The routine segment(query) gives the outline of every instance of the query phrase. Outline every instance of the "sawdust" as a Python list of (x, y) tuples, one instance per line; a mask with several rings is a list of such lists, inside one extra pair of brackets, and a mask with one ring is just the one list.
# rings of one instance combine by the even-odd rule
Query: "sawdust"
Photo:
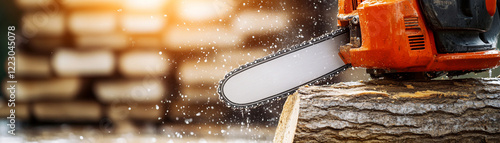
[(305, 96), (302, 97), (304, 97), (311, 98), (320, 96), (323, 97), (333, 97), (342, 96), (361, 97), (369, 96), (374, 97), (389, 97), (389, 95), (387, 92), (379, 91), (370, 91), (364, 90), (361, 88), (356, 88), (352, 89), (346, 88), (348, 89), (327, 88), (314, 88), (313, 86), (313, 89), (309, 89), (310, 91), (315, 92), (320, 92), (323, 94), (313, 94)]
[(397, 98), (426, 98), (436, 96), (453, 97), (453, 96), (458, 97), (467, 97), (470, 95), (466, 95), (460, 94), (456, 92), (443, 92), (437, 91), (427, 90), (425, 91), (418, 91), (414, 93), (402, 92), (397, 94), (392, 97)]
[(335, 84), (330, 86), (330, 87), (337, 88), (344, 88), (342, 89), (353, 88), (361, 87), (365, 86), (365, 84), (360, 82), (342, 82)]

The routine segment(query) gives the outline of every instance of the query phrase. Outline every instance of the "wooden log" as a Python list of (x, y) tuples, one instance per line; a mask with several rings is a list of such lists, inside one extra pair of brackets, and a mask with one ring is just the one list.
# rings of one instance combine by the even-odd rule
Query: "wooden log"
[(108, 76), (113, 74), (115, 66), (115, 58), (113, 52), (109, 50), (76, 50), (64, 49), (60, 49), (54, 52), (51, 63), (56, 74), (57, 75), (63, 77), (91, 76)]
[(163, 118), (165, 111), (163, 105), (158, 102), (158, 104), (136, 104), (124, 103), (112, 104), (107, 107), (106, 111), (107, 117), (114, 121), (135, 120), (137, 120), (143, 122), (159, 122)]
[(166, 19), (163, 15), (159, 14), (125, 14), (121, 19), (121, 24), (124, 31), (131, 34), (154, 34), (161, 30), (166, 24)]
[(126, 0), (124, 1), (123, 2), (123, 8), (127, 10), (128, 11), (140, 13), (157, 13), (162, 11), (165, 7), (168, 2), (169, 1), (161, 0), (150, 0), (146, 1), (142, 0)]
[(68, 27), (71, 32), (76, 35), (92, 35), (107, 34), (112, 33), (117, 30), (117, 18), (115, 13), (113, 12), (73, 12), (69, 17), (68, 23), (69, 23)]
[(275, 142), (324, 142), (450, 142), (500, 142), (500, 79), (496, 78), (489, 79), (468, 79), (421, 81), (404, 81), (374, 80), (366, 82), (354, 82), (338, 83), (333, 85), (301, 87), (295, 94), (290, 96), (285, 104), (275, 136)]
[(170, 26), (163, 36), (163, 43), (167, 48), (169, 50), (181, 52), (187, 52), (195, 50), (201, 50), (216, 47), (219, 49), (226, 48), (230, 48), (236, 46), (234, 45), (240, 43), (243, 39), (242, 35), (239, 34), (224, 26), (212, 25), (206, 25), (201, 28), (194, 26)]
[(141, 103), (156, 103), (163, 99), (164, 95), (168, 92), (168, 87), (167, 83), (157, 79), (158, 78), (144, 78), (140, 79), (126, 79), (104, 80), (96, 81), (93, 86), (94, 92), (98, 100), (102, 103), (108, 103), (106, 104), (115, 103), (126, 103), (130, 102)]
[(114, 133), (117, 134), (131, 134), (139, 132), (139, 129), (132, 121), (128, 120), (119, 120), (114, 122)]
[(35, 55), (22, 53), (18, 53), (16, 59), (17, 63), (16, 66), (16, 76), (21, 77), (31, 77), (42, 78), (46, 78), (51, 76), (50, 63), (49, 58), (48, 56), (40, 55)]
[(103, 49), (118, 50), (122, 50), (129, 46), (129, 43), (127, 35), (123, 33), (118, 32), (116, 33), (107, 34), (89, 35), (85, 35), (75, 36), (75, 40), (76, 46), (79, 49)]
[(269, 51), (263, 52), (265, 51), (260, 50), (264, 48), (253, 48), (255, 49), (243, 50), (232, 50), (229, 52), (222, 52), (218, 53), (218, 56), (205, 56), (197, 58), (188, 59), (179, 66), (179, 78), (181, 78), (181, 84), (185, 85), (206, 84), (213, 84), (219, 82), (219, 80), (223, 78), (225, 74), (233, 69), (238, 67), (239, 65), (254, 61), (255, 59), (263, 57), (266, 55), (272, 53)]
[(135, 50), (133, 51), (129, 51), (122, 53), (119, 59), (119, 72), (123, 75), (127, 77), (139, 77), (154, 76), (152, 77), (161, 76), (167, 76), (170, 70), (170, 65), (167, 60), (170, 57), (165, 53), (152, 50), (144, 51), (146, 50)]
[(161, 42), (161, 38), (156, 36), (135, 36), (137, 37), (133, 37), (133, 41), (135, 42), (133, 46), (134, 48), (141, 49), (149, 49), (160, 50), (164, 50), (164, 49)]
[[(5, 82), (3, 84), (3, 91), (4, 95), (9, 95), (14, 91), (16, 102), (28, 102), (51, 101), (66, 101), (75, 99), (80, 91), (82, 87), (83, 83), (81, 79), (77, 78), (54, 78), (50, 79), (37, 79), (27, 80), (29, 79), (19, 80), (15, 85), (15, 90), (8, 89), (14, 84), (9, 84)], [(7, 100), (11, 96), (4, 96)]]
[(30, 108), (29, 104), (23, 103), (15, 103), (15, 106), (10, 102), (12, 106), (9, 106), (9, 103), (4, 100), (0, 99), (0, 118), (11, 120), (7, 117), (15, 117), (16, 120), (20, 120), (24, 121), (29, 120), (30, 116)]
[(225, 109), (223, 104), (215, 103), (199, 103), (191, 102), (181, 99), (171, 103), (169, 108), (166, 112), (166, 117), (174, 123), (187, 124), (196, 124), (211, 123), (215, 123), (222, 120), (225, 120), (225, 115), (230, 112), (227, 107)]
[(29, 48), (35, 52), (42, 53), (50, 53), (63, 46), (65, 43), (64, 39), (59, 37), (60, 38), (48, 37), (50, 38), (44, 37), (39, 37), (35, 38), (31, 38), (28, 42), (28, 44)]
[(201, 103), (209, 103), (207, 102), (215, 103), (219, 101), (219, 97), (217, 93), (216, 92), (216, 86), (217, 85), (208, 83), (209, 84), (200, 84), (188, 85), (180, 86), (181, 97), (185, 100), (182, 102), (189, 102), (198, 104)]
[(36, 37), (58, 37), (63, 35), (64, 34), (65, 20), (64, 15), (60, 13), (56, 12), (49, 12), (37, 11), (35, 12), (25, 13), (22, 19), (22, 34), (29, 38)]
[(102, 111), (101, 107), (98, 102), (92, 101), (71, 101), (69, 102), (37, 102), (32, 105), (33, 114), (37, 120), (47, 122), (95, 122), (99, 121), (102, 117)]
[(231, 0), (192, 0), (188, 1), (180, 1), (175, 3), (175, 11), (177, 18), (181, 21), (187, 21), (191, 23), (199, 23), (220, 20), (228, 17), (232, 14), (235, 9), (233, 7), (236, 2)]
[(60, 0), (61, 5), (64, 7), (74, 9), (83, 9), (94, 8), (91, 10), (100, 9), (109, 9), (122, 8), (123, 4), (123, 0)]
[(59, 8), (55, 0), (15, 0), (17, 6), (22, 9), (26, 11), (37, 10), (51, 7), (55, 7)]
[(234, 26), (232, 27), (234, 31), (240, 32), (246, 36), (262, 34), (268, 34), (271, 32), (278, 32), (286, 30), (286, 28), (290, 26), (290, 22), (286, 22), (290, 19), (285, 12), (281, 12), (267, 11), (257, 12), (253, 10), (246, 10), (248, 11), (241, 12), (237, 18), (232, 21)]

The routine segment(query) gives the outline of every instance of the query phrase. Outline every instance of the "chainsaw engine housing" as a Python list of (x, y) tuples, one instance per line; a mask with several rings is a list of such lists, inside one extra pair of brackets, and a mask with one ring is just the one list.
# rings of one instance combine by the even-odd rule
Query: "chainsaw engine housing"
[(341, 47), (340, 54), (345, 63), (349, 63), (356, 67), (364, 67), (370, 69), (380, 69), (389, 72), (426, 72), (449, 71), (477, 71), (495, 67), (500, 65), (500, 52), (497, 48), (498, 37), (500, 29), (499, 14), (496, 0), (483, 0), (464, 2), (459, 0), (453, 1), (428, 0), (339, 0), (338, 27), (348, 27), (355, 30), (359, 29), (359, 34), (351, 33), (351, 42)]

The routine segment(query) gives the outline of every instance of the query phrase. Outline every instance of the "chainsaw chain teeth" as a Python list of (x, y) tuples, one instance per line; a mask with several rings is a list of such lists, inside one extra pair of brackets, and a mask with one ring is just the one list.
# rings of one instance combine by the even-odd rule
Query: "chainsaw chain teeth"
[[(236, 73), (247, 68), (251, 68), (261, 62), (272, 59), (278, 56), (283, 55), (297, 51), (306, 48), (310, 46), (336, 37), (349, 31), (348, 28), (342, 28), (334, 31), (330, 33), (325, 34), (310, 40), (292, 46), (288, 48), (282, 49), (269, 55), (259, 59), (254, 60), (253, 62), (249, 62), (231, 71), (225, 75), (223, 79), (219, 81), (217, 88), (217, 92), (221, 101), (222, 101), (224, 105), (230, 108), (235, 110), (252, 109), (260, 106), (260, 105), (269, 103), (275, 101), (292, 94), (294, 92), (289, 92), (284, 94), (276, 95), (273, 97), (264, 99), (263, 101), (257, 101), (250, 105), (241, 105), (235, 104), (226, 99), (222, 92), (222, 84)], [(323, 81), (336, 75), (340, 72), (345, 70), (351, 66), (348, 64), (339, 69), (333, 74), (332, 74), (317, 78), (318, 80), (307, 83), (303, 85), (312, 85), (315, 83)], [(336, 47), (331, 47), (334, 48)]]

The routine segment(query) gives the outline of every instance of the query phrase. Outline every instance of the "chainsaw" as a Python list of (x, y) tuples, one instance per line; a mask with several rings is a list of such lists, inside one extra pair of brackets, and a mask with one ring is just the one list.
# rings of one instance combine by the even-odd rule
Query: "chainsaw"
[(279, 51), (250, 63), (245, 64), (230, 72), (220, 81), (217, 89), (222, 101), (234, 108), (243, 108), (254, 107), (291, 94), (301, 86), (332, 78), (340, 72), (350, 67), (364, 67), (373, 78), (388, 77), (398, 77), (427, 78), (431, 79), (444, 74), (455, 75), (482, 71), (500, 66), (500, 52), (497, 48), (500, 26), (500, 18), (498, 10), (500, 3), (496, 0), (338, 0), (338, 6), (337, 23), (338, 29), (326, 34), (294, 46)]

